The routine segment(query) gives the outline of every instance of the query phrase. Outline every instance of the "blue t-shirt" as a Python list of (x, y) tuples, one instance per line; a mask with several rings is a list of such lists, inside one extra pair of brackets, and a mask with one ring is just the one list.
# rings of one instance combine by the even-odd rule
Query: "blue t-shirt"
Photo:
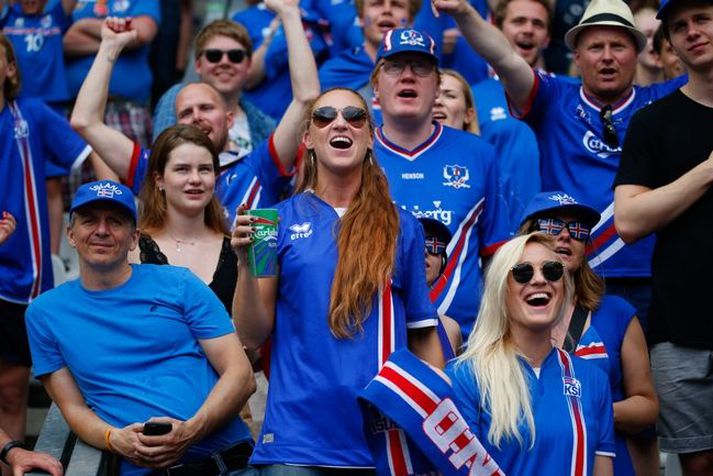
[(330, 295), (337, 259), (336, 231), (340, 220), (335, 210), (311, 192), (305, 192), (278, 204), (280, 223), (277, 239), (279, 279), (271, 354), (270, 383), (264, 424), (251, 462), (255, 464), (285, 463), (290, 464), (347, 467), (373, 467), (373, 461), (362, 430), (363, 422), (356, 398), (357, 394), (376, 374), (390, 353), (407, 345), (407, 329), (437, 326), (438, 316), (428, 298), (423, 257), (424, 238), (420, 224), (407, 213), (399, 212), (400, 225), (393, 276), (385, 291), (373, 300), (369, 317), (363, 322), (364, 330), (346, 339), (336, 339), (327, 324)]
[(494, 77), (480, 82), (472, 87), (476, 105), (481, 137), (495, 148), (500, 171), (500, 189), (508, 206), (510, 229), (514, 231), (518, 229), (525, 208), (536, 193), (541, 191), (539, 152), (536, 138), (534, 133), (527, 124), (515, 118), (509, 113), (504, 89), (500, 81)]
[[(614, 229), (614, 195), (612, 185), (621, 157), (621, 146), (614, 148), (608, 146), (603, 139), (603, 128), (599, 106), (586, 95), (582, 86), (571, 81), (536, 71), (531, 103), (524, 108), (521, 115), (534, 131), (539, 144), (542, 186), (542, 190), (576, 191), (582, 202), (594, 208), (603, 216), (592, 232), (592, 251), (588, 258), (590, 264), (598, 274), (607, 277), (649, 277), (654, 237), (646, 238), (632, 245), (625, 245)], [(630, 120), (634, 112), (653, 101), (668, 94), (687, 82), (686, 76), (665, 83), (644, 87), (635, 86), (630, 95), (613, 106), (613, 122), (621, 145)]]
[[(264, 58), (265, 77), (260, 84), (253, 88), (244, 90), (242, 94), (256, 106), (276, 120), (280, 120), (292, 100), (292, 91), (288, 60), (288, 54), (287, 43), (283, 28), (281, 24), (275, 31)], [(262, 44), (275, 14), (266, 8), (263, 2), (234, 14), (232, 20), (245, 26), (249, 33), (251, 41), (255, 49)], [(318, 20), (317, 16), (301, 5), (303, 26), (313, 54), (318, 63), (328, 55), (328, 46), (323, 36), (323, 26)]]
[[(530, 388), (534, 421), (536, 431), (534, 444), (531, 449), (532, 437), (524, 423), (519, 428), (524, 440), (522, 447), (516, 440), (501, 441), (499, 449), (487, 439), (492, 416), (489, 411), (481, 405), (481, 393), (471, 364), (451, 362), (446, 370), (452, 381), (457, 405), (472, 431), (506, 475), (537, 476), (545, 474), (549, 476), (592, 475), (595, 455), (614, 456), (613, 413), (610, 391), (605, 374), (595, 366), (576, 357), (570, 357), (560, 349), (553, 349), (543, 361), (538, 378), (528, 363), (521, 359), (521, 365)], [(574, 472), (575, 463), (582, 470)]]
[[(221, 152), (221, 161), (226, 157), (232, 157), (233, 161), (227, 166), (222, 168), (217, 180), (214, 194), (225, 209), (227, 223), (233, 223), (237, 209), (242, 204), (246, 204), (249, 209), (270, 207), (276, 204), (280, 199), (281, 195), (289, 190), (294, 172), (289, 172), (285, 170), (277, 155), (273, 142), (273, 135), (267, 140), (263, 142), (250, 154), (241, 158), (230, 152)], [(138, 144), (134, 144), (134, 150), (131, 160), (127, 184), (135, 194), (138, 194), (146, 178), (151, 150), (141, 148)]]
[[(28, 309), (26, 318), (35, 376), (47, 375), (65, 367), (70, 370), (87, 404), (103, 421), (117, 427), (145, 421), (152, 417), (166, 416), (184, 421), (192, 417), (204, 402), (220, 377), (208, 360), (198, 340), (219, 338), (235, 331), (223, 306), (211, 290), (187, 269), (164, 265), (132, 265), (131, 277), (124, 284), (108, 290), (94, 291), (85, 289), (79, 280), (70, 281), (38, 298)], [(250, 439), (249, 431), (240, 418), (235, 418), (227, 425), (190, 447), (181, 461), (196, 461), (204, 459), (214, 452), (242, 440)], [(122, 461), (121, 475), (148, 475), (151, 470)]]
[[(623, 374), (621, 360), (621, 353), (624, 337), (632, 320), (636, 313), (635, 309), (625, 300), (617, 296), (604, 295), (598, 309), (592, 313), (590, 326), (581, 337), (575, 353), (578, 357), (588, 360), (598, 366), (608, 374), (613, 402), (618, 402), (626, 398), (623, 387)], [(619, 476), (634, 476), (634, 471), (626, 443), (626, 436), (615, 431), (616, 452), (617, 456), (614, 461), (614, 475)]]
[[(53, 282), (45, 178), (45, 164), (48, 159), (68, 168), (78, 166), (92, 150), (71, 128), (66, 119), (38, 100), (26, 98), (7, 104), (0, 112), (0, 177), (4, 177), (0, 196), (0, 210), (8, 211), (15, 217), (17, 224), (15, 231), (0, 248), (0, 299), (25, 305), (42, 292), (52, 288)], [(26, 145), (22, 146), (24, 153), (20, 153), (17, 137), (26, 138)], [(12, 103), (18, 107), (19, 117), (15, 118), (12, 112)]]
[(69, 100), (69, 95), (63, 55), (62, 37), (71, 24), (71, 18), (65, 14), (61, 2), (57, 2), (53, 7), (38, 15), (27, 16), (23, 14), (19, 3), (6, 8), (0, 16), (0, 26), (3, 32), (12, 43), (16, 54), (17, 63), (22, 79), (21, 96), (38, 98), (48, 103), (59, 103)]
[(418, 218), (425, 217), (438, 220), (448, 227), (453, 237), (447, 248), (449, 259), (445, 271), (431, 287), (431, 296), (440, 314), (448, 315), (458, 321), (465, 337), (470, 333), (478, 311), (482, 290), (480, 256), (490, 256), (501, 243), (510, 237), (506, 206), (498, 190), (498, 169), (493, 148), (475, 135), (443, 126), (434, 122), (434, 132), (424, 143), (409, 151), (391, 142), (380, 127), (375, 130), (374, 152), (389, 180), (390, 190), (395, 202)]
[[(151, 90), (152, 80), (152, 73), (148, 62), (149, 44), (136, 49), (124, 50), (115, 63), (109, 86), (109, 95), (143, 104), (148, 102)], [(87, 18), (103, 19), (108, 16), (129, 17), (149, 16), (160, 25), (160, 2), (153, 0), (118, 0), (106, 2), (94, 0), (78, 2), (71, 19), (75, 22)], [(66, 64), (70, 93), (71, 97), (76, 97), (83, 82), (94, 60), (95, 54), (69, 59)]]

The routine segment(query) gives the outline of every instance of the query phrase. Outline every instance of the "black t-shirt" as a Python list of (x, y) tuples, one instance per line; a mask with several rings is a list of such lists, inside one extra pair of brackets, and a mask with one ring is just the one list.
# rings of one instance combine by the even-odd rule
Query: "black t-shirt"
[[(696, 202), (658, 233), (652, 263), (653, 293), (649, 321), (648, 339), (650, 343), (668, 342), (689, 347), (713, 349), (713, 187)], [(713, 149), (713, 109), (695, 102), (678, 90), (642, 109), (633, 116), (625, 140), (615, 186), (624, 184), (641, 185), (653, 189), (669, 184), (708, 158)]]

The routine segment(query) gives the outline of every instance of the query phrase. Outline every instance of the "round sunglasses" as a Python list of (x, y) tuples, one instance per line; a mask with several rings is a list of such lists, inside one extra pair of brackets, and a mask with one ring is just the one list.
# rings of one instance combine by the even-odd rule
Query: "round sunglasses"
[(207, 49), (202, 52), (208, 62), (213, 63), (217, 63), (221, 61), (224, 55), (228, 54), (227, 55), (230, 62), (236, 64), (242, 63), (247, 56), (246, 50), (242, 49), (232, 49), (228, 50), (214, 49)]
[[(513, 278), (518, 284), (527, 284), (532, 280), (535, 271), (533, 265), (529, 263), (519, 263), (512, 267), (511, 270)], [(560, 280), (564, 273), (564, 267), (562, 263), (558, 261), (547, 261), (542, 264), (541, 270), (542, 274), (547, 281), (554, 282)]]
[(321, 128), (327, 127), (330, 124), (341, 114), (344, 120), (351, 126), (358, 129), (362, 128), (366, 122), (367, 117), (367, 113), (365, 109), (355, 106), (347, 106), (340, 110), (337, 109), (331, 106), (323, 106), (313, 110), (311, 117), (313, 122), (316, 127)]

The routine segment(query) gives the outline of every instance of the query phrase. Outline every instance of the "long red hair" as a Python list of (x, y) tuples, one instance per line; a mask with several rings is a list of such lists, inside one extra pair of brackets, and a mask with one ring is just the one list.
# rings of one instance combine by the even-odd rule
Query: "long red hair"
[[(351, 337), (355, 332), (363, 330), (363, 323), (371, 311), (372, 301), (380, 286), (388, 282), (393, 272), (399, 228), (399, 217), (388, 188), (388, 182), (372, 151), (368, 150), (362, 163), (361, 182), (358, 191), (341, 220), (337, 233), (338, 259), (331, 290), (328, 323), (333, 334), (339, 338)], [(305, 162), (303, 178), (296, 192), (318, 189), (317, 159), (314, 150), (308, 150), (308, 156)], [(368, 108), (362, 97), (352, 89), (334, 88), (325, 92), (317, 98), (309, 109), (307, 120), (309, 122), (315, 102), (334, 90), (345, 90), (354, 94), (368, 114)], [(372, 120), (368, 116), (369, 129), (373, 132)]]

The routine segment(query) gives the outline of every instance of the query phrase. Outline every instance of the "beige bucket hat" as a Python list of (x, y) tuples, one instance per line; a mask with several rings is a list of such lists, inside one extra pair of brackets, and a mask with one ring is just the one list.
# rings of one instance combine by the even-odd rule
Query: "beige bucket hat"
[(592, 26), (614, 26), (623, 28), (629, 31), (635, 38), (637, 45), (638, 51), (642, 51), (646, 44), (646, 38), (645, 34), (636, 28), (632, 12), (626, 3), (621, 0), (592, 0), (583, 15), (579, 23), (568, 31), (565, 35), (565, 43), (571, 50), (575, 50), (576, 39), (580, 32), (586, 28)]

